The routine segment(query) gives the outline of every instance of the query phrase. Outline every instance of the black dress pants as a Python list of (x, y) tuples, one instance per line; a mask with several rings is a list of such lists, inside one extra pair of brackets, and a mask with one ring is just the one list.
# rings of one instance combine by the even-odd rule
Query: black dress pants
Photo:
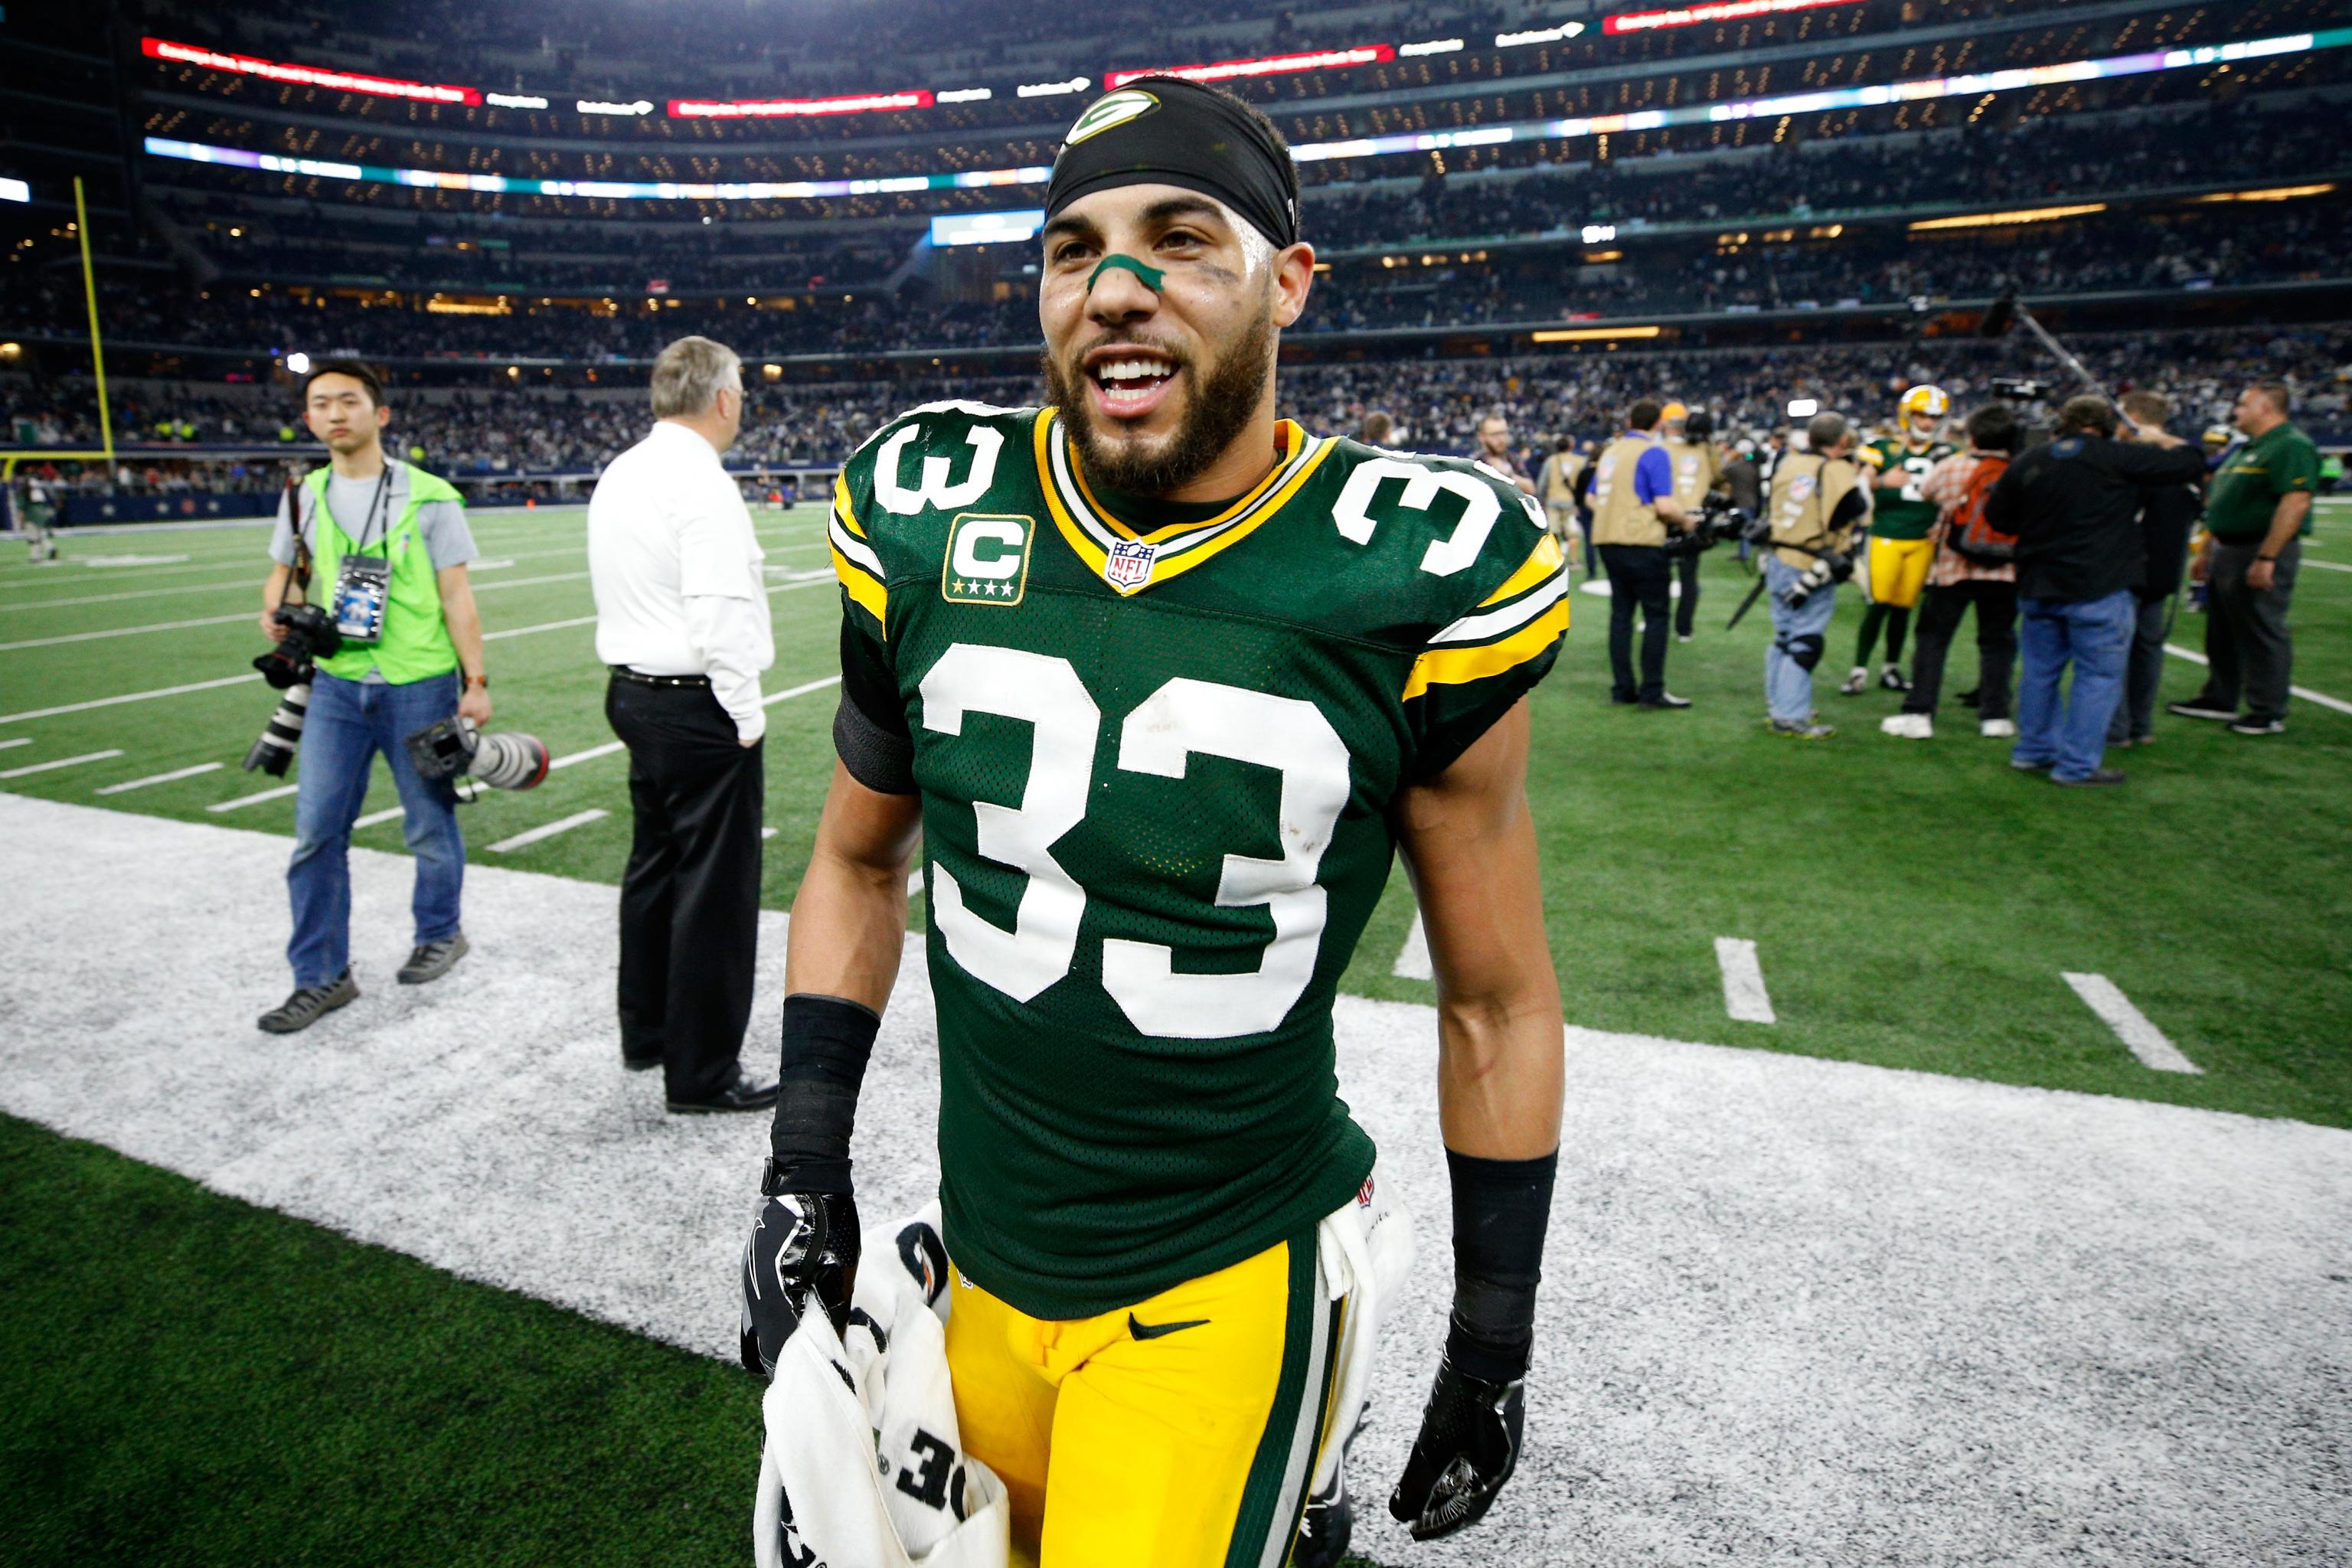
[[(1666, 552), (1661, 547), (1604, 544), (1598, 548), (1611, 587), (1610, 651), (1613, 695), (1619, 701), (1655, 701), (1664, 694), (1664, 672), (1671, 613), (1672, 570)], [(1635, 679), (1632, 647), (1633, 618), (1638, 606), (1643, 619), (1638, 688)]]
[(2018, 596), (2015, 583), (1969, 578), (1955, 584), (1927, 587), (1916, 625), (1911, 689), (1902, 705), (1902, 711), (1933, 716), (1937, 710), (1948, 653), (1965, 612), (1974, 605), (1979, 655), (1979, 717), (1981, 721), (2011, 717), (2011, 685), (2017, 657)]
[(2257, 592), (2247, 584), (2247, 574), (2259, 554), (2262, 541), (2230, 543), (2215, 541), (2208, 555), (2210, 590), (2205, 634), (2209, 672), (2195, 704), (2218, 710), (2236, 710), (2242, 697), (2245, 719), (2257, 721), (2284, 721), (2290, 698), (2293, 642), (2286, 622), (2302, 553), (2300, 539), (2289, 541), (2275, 563), (2273, 588)]
[(1699, 567), (1701, 556), (1694, 551), (1674, 557), (1675, 577), (1681, 587), (1681, 594), (1674, 603), (1675, 629), (1678, 637), (1689, 637), (1695, 636), (1695, 617), (1700, 596)]
[(660, 1055), (670, 1099), (706, 1099), (730, 1082), (742, 1047), (752, 1005), (761, 867), (761, 823), (764, 792), (763, 745), (741, 746), (733, 722), (707, 687), (654, 687), (614, 677), (608, 687), (606, 713), (613, 731), (627, 745), (635, 835), (621, 892), (617, 1003), (624, 1055), (636, 1059)]

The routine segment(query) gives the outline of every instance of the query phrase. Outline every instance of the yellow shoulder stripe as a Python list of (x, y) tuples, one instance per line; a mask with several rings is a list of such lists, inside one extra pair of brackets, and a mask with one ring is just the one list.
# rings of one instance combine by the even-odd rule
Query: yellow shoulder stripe
[(1424, 694), (1431, 686), (1465, 684), (1498, 675), (1543, 654), (1569, 628), (1570, 605), (1565, 596), (1541, 616), (1516, 633), (1495, 643), (1467, 647), (1433, 647), (1423, 652), (1413, 664), (1400, 700), (1409, 701)]
[(1480, 602), (1479, 608), (1489, 607), (1514, 597), (1551, 576), (1563, 562), (1561, 549), (1556, 538), (1546, 532), (1525, 562), (1491, 595)]
[(863, 607), (887, 627), (887, 590), (883, 584), (860, 567), (847, 560), (838, 549), (828, 547), (832, 563), (836, 575), (853, 601)]
[(834, 511), (849, 532), (862, 540), (866, 537), (864, 530), (855, 515), (846, 481), (845, 471), (837, 475), (834, 497)]

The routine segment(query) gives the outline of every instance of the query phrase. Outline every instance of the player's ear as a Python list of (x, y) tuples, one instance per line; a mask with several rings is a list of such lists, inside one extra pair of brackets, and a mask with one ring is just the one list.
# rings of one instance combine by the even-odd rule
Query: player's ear
[(1311, 246), (1302, 242), (1286, 247), (1276, 255), (1274, 268), (1276, 298), (1273, 318), (1277, 328), (1286, 328), (1301, 318), (1315, 277), (1315, 255)]

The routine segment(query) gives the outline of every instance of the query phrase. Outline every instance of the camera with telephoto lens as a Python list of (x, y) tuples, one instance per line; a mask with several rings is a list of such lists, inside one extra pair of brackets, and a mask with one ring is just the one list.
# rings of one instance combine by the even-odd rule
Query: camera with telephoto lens
[(2029, 377), (1998, 376), (1990, 379), (1989, 388), (1992, 396), (2005, 401), (2019, 402), (2031, 402), (2047, 399), (2057, 388), (2055, 383)]
[(293, 761), (305, 721), (316, 659), (331, 657), (341, 649), (341, 638), (331, 618), (319, 607), (296, 603), (279, 607), (271, 617), (285, 632), (280, 641), (252, 662), (269, 686), (282, 693), (278, 704), (242, 764), (245, 772), (259, 771), (282, 778)]
[(467, 775), (478, 784), (500, 790), (528, 790), (535, 787), (546, 778), (551, 763), (548, 749), (538, 737), (514, 732), (482, 732), (468, 720), (453, 714), (405, 737), (405, 745), (417, 773), (429, 782)]
[(1669, 531), (1663, 548), (1670, 557), (1701, 553), (1727, 540), (1759, 543), (1769, 531), (1755, 515), (1735, 503), (1728, 495), (1711, 491), (1701, 502), (1694, 526), (1687, 531)]
[(1813, 553), (1813, 560), (1787, 594), (1785, 602), (1791, 609), (1800, 606), (1817, 590), (1848, 581), (1854, 574), (1854, 562), (1851, 555), (1833, 550), (1824, 549)]

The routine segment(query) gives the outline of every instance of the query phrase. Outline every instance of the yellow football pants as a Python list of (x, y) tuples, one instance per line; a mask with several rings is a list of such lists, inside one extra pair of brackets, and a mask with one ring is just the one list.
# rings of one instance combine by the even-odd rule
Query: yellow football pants
[(1936, 550), (1933, 540), (1884, 539), (1873, 536), (1868, 542), (1868, 583), (1871, 602), (1908, 609), (1919, 602)]
[(1288, 1559), (1327, 1425), (1342, 1307), (1325, 1299), (1311, 1232), (1234, 1265), (1099, 1317), (1056, 1322), (1023, 1314), (955, 1272), (946, 1346), (962, 1444), (1007, 1484), (1017, 1557), (1034, 1550), (1041, 1568), (1277, 1568)]

